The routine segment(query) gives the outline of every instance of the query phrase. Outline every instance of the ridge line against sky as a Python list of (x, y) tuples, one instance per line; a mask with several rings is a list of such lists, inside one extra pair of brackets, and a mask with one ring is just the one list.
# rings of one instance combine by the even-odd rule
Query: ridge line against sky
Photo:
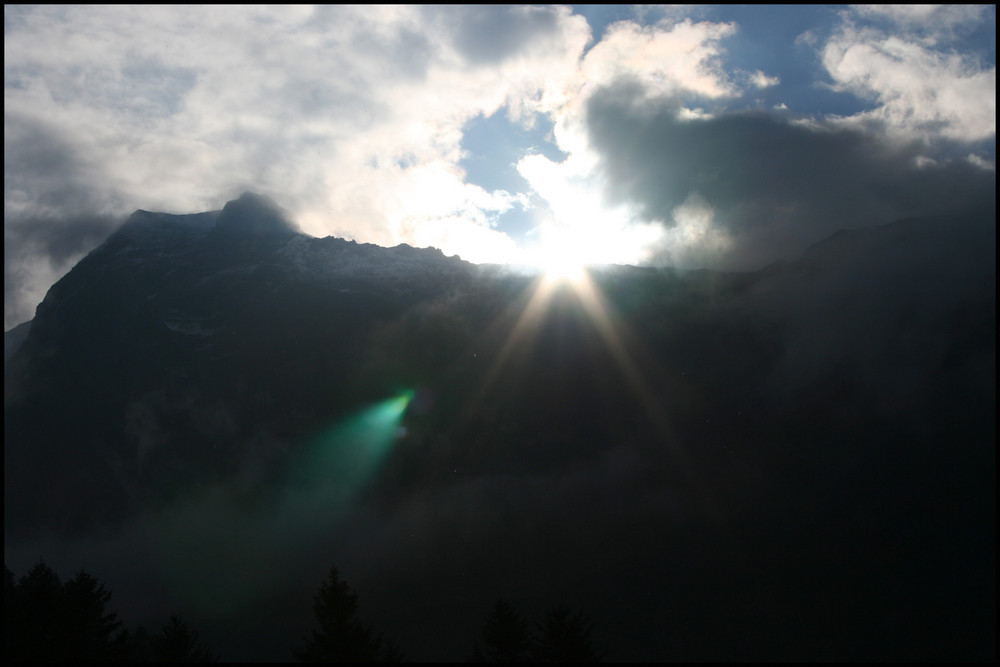
[(995, 6), (846, 6), (342, 6), (302, 7), (5, 5), (5, 330), (30, 318), (48, 287), (135, 209), (185, 213), (217, 209), (247, 189), (270, 195), (312, 236), (334, 235), (384, 245), (433, 246), (475, 262), (533, 261), (539, 254), (564, 253), (582, 261), (747, 269), (796, 254), (833, 231), (995, 201)]

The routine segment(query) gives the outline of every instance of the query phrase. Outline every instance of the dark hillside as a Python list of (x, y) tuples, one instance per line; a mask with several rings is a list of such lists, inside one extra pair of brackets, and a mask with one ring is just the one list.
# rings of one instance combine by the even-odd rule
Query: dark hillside
[[(282, 610), (334, 560), (350, 572), (372, 617), (416, 659), (463, 659), (491, 600), (512, 598), (531, 612), (566, 603), (590, 608), (609, 660), (988, 660), (995, 657), (995, 219), (967, 215), (920, 219), (837, 233), (793, 261), (742, 274), (615, 267), (593, 269), (586, 290), (471, 265), (431, 249), (387, 248), (299, 235), (268, 200), (247, 196), (216, 213), (178, 217), (140, 212), (52, 288), (5, 370), (5, 538), (12, 546), (52, 531), (64, 541), (143, 526), (138, 571), (149, 566), (151, 579), (190, 608), (209, 638), (240, 637), (216, 650), (233, 659), (284, 659), (297, 636), (246, 630), (255, 604)], [(197, 592), (174, 591), (187, 576), (205, 582)]]

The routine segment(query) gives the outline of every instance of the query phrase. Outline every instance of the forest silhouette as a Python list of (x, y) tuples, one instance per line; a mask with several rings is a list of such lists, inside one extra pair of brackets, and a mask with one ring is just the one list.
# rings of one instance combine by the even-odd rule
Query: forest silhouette
[(98, 579), (81, 569), (69, 580), (62, 582), (57, 573), (41, 559), (35, 566), (19, 579), (5, 566), (4, 603), (4, 657), (6, 661), (30, 662), (217, 662), (220, 658), (201, 643), (198, 632), (175, 615), (171, 615), (164, 627), (155, 635), (151, 635), (141, 626), (130, 632), (116, 613), (107, 607), (113, 595)]
[[(4, 610), (4, 659), (22, 662), (218, 662), (221, 658), (201, 642), (198, 632), (173, 613), (158, 634), (150, 635), (142, 625), (131, 631), (109, 606), (113, 594), (96, 578), (82, 569), (64, 583), (53, 569), (41, 560), (19, 579), (5, 564)], [(485, 623), (480, 643), (476, 643), (468, 662), (600, 662), (603, 656), (594, 648), (592, 640), (593, 621), (582, 611), (559, 605), (547, 612), (543, 623), (532, 625), (509, 600), (497, 599)], [(411, 659), (391, 640), (360, 619), (358, 594), (343, 580), (334, 565), (312, 600), (316, 626), (299, 646), (290, 649), (298, 662), (407, 662)]]
[(600, 662), (602, 657), (594, 648), (591, 637), (594, 622), (581, 610), (573, 613), (567, 606), (559, 605), (547, 613), (544, 623), (536, 625), (537, 632), (532, 630), (530, 623), (522, 616), (511, 602), (499, 598), (491, 611), (483, 631), (483, 648), (476, 644), (470, 662)]

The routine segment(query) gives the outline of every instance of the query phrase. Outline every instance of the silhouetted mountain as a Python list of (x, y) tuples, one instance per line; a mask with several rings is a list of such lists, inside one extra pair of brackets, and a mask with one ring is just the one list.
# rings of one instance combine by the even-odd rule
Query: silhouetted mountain
[[(48, 291), (21, 345), (5, 365), (5, 533), (9, 541), (51, 531), (67, 538), (170, 514), (206, 552), (298, 562), (286, 554), (359, 548), (357, 580), (377, 591), (363, 596), (375, 615), (409, 600), (408, 614), (372, 616), (415, 659), (463, 659), (491, 600), (512, 599), (534, 616), (558, 604), (591, 609), (609, 659), (989, 659), (995, 656), (995, 214), (916, 219), (837, 233), (793, 260), (745, 274), (610, 266), (590, 271), (590, 290), (581, 290), (403, 245), (389, 248), (300, 234), (273, 202), (249, 193), (217, 212), (178, 216), (140, 211)], [(457, 630), (451, 640), (429, 629), (435, 622)], [(212, 643), (237, 660), (238, 650)]]
[(4, 334), (4, 359), (5, 363), (21, 345), (26, 338), (31, 325), (30, 321), (19, 324)]
[(242, 462), (241, 443), (265, 432), (270, 437), (299, 433), (316, 423), (316, 409), (340, 411), (370, 397), (350, 398), (368, 332), (382, 320), (400, 314), (406, 307), (443, 293), (455, 280), (472, 276), (472, 266), (436, 251), (399, 246), (390, 250), (331, 238), (316, 239), (297, 234), (270, 201), (248, 193), (219, 212), (178, 216), (139, 211), (50, 290), (32, 322), (32, 331), (4, 374), (9, 443), (24, 443), (7, 447), (7, 465), (40, 470), (39, 474), (9, 476), (7, 513), (12, 528), (21, 524), (16, 509), (25, 499), (12, 488), (25, 483), (29, 520), (71, 531), (89, 528), (91, 520), (124, 516), (134, 499), (145, 501), (174, 474), (185, 479), (237, 468)]

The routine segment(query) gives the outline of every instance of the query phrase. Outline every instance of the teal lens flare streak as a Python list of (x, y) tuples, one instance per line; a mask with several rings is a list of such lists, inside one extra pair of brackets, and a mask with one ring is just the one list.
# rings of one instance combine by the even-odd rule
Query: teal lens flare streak
[(206, 615), (218, 618), (251, 604), (266, 593), (281, 553), (292, 543), (298, 545), (289, 552), (314, 543), (314, 535), (328, 533), (348, 511), (358, 494), (378, 471), (399, 434), (405, 412), (416, 394), (409, 390), (372, 405), (326, 429), (310, 441), (287, 488), (270, 503), (248, 507), (240, 501), (237, 487), (228, 485), (207, 488), (195, 495), (178, 499), (175, 505), (158, 517), (148, 537), (152, 551), (158, 558), (163, 578), (180, 601)]
[(416, 392), (407, 390), (391, 398), (373, 405), (327, 430), (317, 438), (309, 466), (310, 477), (336, 482), (353, 490), (364, 483), (375, 472), (397, 438), (403, 417)]

